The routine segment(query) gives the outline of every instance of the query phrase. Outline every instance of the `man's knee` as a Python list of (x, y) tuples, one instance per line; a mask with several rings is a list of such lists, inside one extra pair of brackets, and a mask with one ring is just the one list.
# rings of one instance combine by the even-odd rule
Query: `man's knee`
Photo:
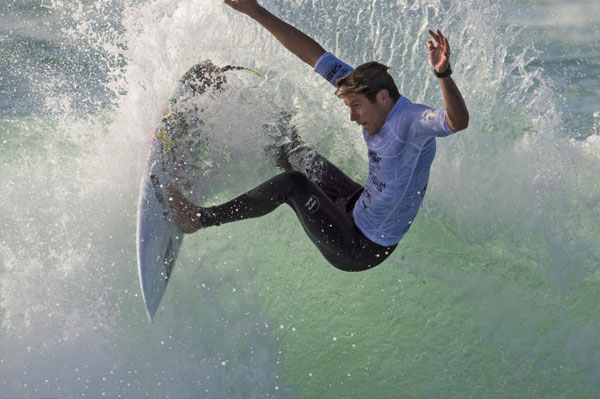
[(305, 186), (307, 185), (309, 180), (305, 173), (298, 171), (293, 170), (293, 171), (284, 172), (288, 175), (287, 177), (292, 183), (295, 186)]
[(307, 196), (309, 196), (311, 192), (310, 185), (312, 184), (309, 179), (304, 173), (297, 171), (288, 171), (283, 173), (282, 173), (276, 177), (277, 182), (280, 186), (279, 190), (285, 197), (284, 201), (291, 205), (298, 203), (305, 201)]

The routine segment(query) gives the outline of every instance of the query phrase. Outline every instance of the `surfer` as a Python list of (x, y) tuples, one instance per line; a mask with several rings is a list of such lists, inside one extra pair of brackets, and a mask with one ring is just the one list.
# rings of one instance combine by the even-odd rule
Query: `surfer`
[(225, 4), (257, 21), (279, 40), (284, 46), (336, 87), (336, 94), (349, 107), (350, 119), (362, 127), (363, 135), (368, 148), (369, 176), (364, 187), (351, 179), (326, 159), (303, 144), (294, 133), (280, 139), (278, 163), (285, 171), (246, 193), (222, 205), (204, 208), (189, 202), (182, 193), (172, 187), (168, 188), (171, 204), (177, 222), (187, 234), (203, 228), (266, 215), (285, 202), (292, 207), (309, 237), (326, 259), (335, 267), (347, 271), (362, 271), (379, 265), (392, 253), (411, 226), (426, 192), (430, 169), (435, 153), (436, 139), (467, 128), (469, 115), (462, 96), (453, 79), (449, 61), (450, 51), (448, 40), (440, 31), (428, 31), (433, 39), (427, 42), (429, 58), (441, 87), (445, 109), (433, 109), (424, 105), (414, 104), (400, 94), (386, 66), (377, 62), (369, 62), (354, 69), (325, 50), (316, 41), (263, 8), (256, 0), (224, 0)]

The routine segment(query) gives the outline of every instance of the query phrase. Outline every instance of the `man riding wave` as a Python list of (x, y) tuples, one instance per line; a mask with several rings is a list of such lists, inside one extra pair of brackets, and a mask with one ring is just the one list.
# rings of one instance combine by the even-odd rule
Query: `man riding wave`
[(462, 96), (451, 76), (449, 42), (440, 31), (429, 31), (434, 41), (427, 41), (429, 58), (441, 87), (445, 109), (433, 109), (424, 105), (414, 104), (400, 94), (386, 66), (377, 62), (369, 62), (353, 68), (322, 48), (316, 41), (263, 8), (256, 0), (224, 0), (225, 4), (257, 21), (279, 40), (283, 45), (336, 87), (336, 94), (348, 106), (351, 120), (361, 126), (364, 139), (368, 149), (369, 175), (365, 185), (357, 184), (329, 161), (312, 149), (304, 145), (294, 132), (280, 140), (277, 164), (287, 170), (246, 193), (222, 205), (210, 207), (200, 207), (188, 201), (183, 194), (172, 187), (167, 188), (176, 220), (186, 234), (203, 228), (266, 215), (285, 202), (295, 211), (306, 233), (325, 258), (336, 268), (347, 271), (363, 271), (382, 263), (394, 250), (413, 222), (425, 195), (430, 169), (436, 150), (436, 139), (464, 129), (468, 126), (469, 114)]

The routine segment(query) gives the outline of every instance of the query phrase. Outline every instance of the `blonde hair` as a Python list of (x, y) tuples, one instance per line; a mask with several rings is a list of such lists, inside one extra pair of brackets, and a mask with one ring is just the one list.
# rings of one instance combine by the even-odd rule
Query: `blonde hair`
[(361, 94), (366, 96), (371, 102), (375, 102), (376, 95), (382, 90), (387, 90), (393, 101), (396, 102), (400, 96), (400, 94), (394, 81), (390, 74), (387, 72), (390, 68), (383, 64), (373, 61), (361, 65), (348, 75), (336, 81), (337, 88), (336, 95), (341, 98), (348, 95), (355, 94)]

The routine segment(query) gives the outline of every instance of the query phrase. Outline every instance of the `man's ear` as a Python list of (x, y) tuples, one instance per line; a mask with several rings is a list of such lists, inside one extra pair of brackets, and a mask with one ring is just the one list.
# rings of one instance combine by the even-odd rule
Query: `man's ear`
[(389, 100), (390, 101), (391, 101), (391, 97), (387, 89), (382, 89), (377, 93), (376, 98), (377, 102), (383, 104)]

